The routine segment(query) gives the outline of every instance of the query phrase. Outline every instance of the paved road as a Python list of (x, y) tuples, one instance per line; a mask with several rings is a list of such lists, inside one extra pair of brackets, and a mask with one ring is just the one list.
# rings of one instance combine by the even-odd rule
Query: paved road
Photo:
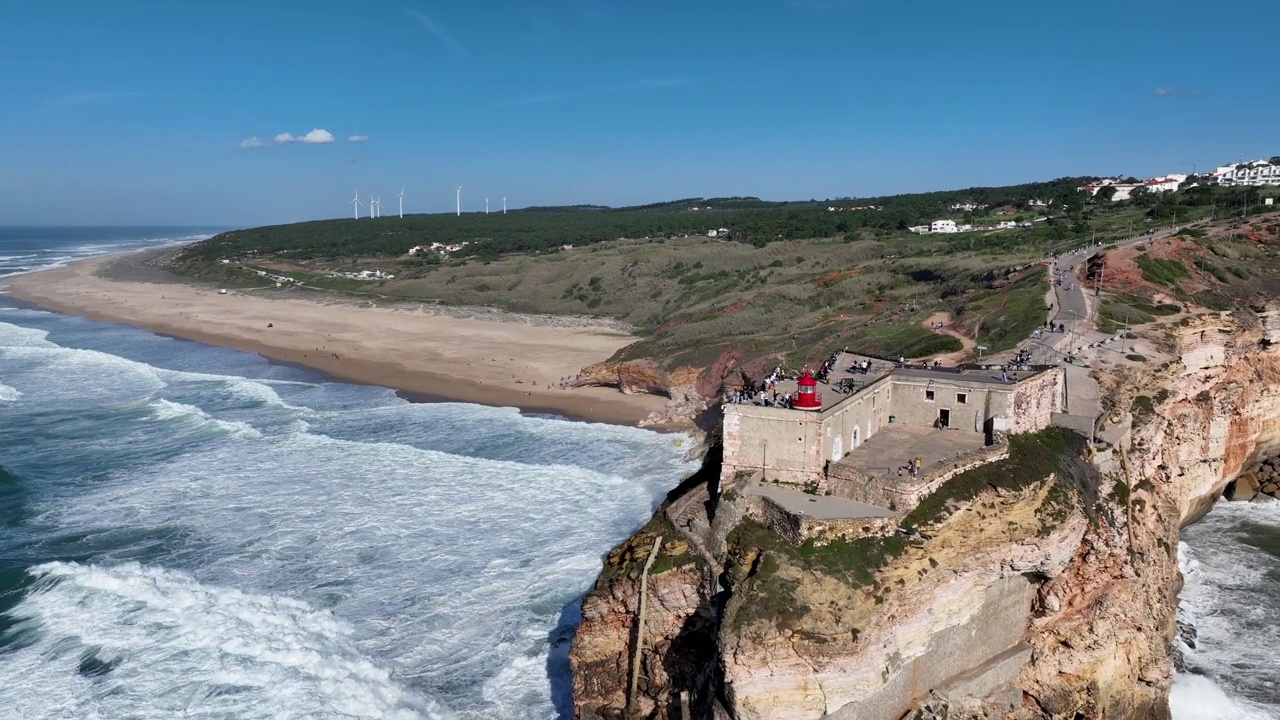
[[(1031, 337), (1019, 347), (1031, 350), (1033, 363), (1055, 364), (1085, 341), (1082, 336), (1094, 330), (1097, 299), (1092, 288), (1083, 279), (1079, 270), (1091, 255), (1097, 252), (1097, 247), (1093, 246), (1063, 255), (1056, 262), (1057, 269), (1064, 272), (1062, 276), (1062, 285), (1053, 288), (1053, 301), (1054, 311), (1050, 320), (1054, 326), (1062, 325), (1066, 328), (1064, 333), (1042, 333), (1040, 338)], [(1114, 244), (1117, 249), (1160, 239), (1176, 234), (1179, 228), (1173, 227), (1148, 235), (1139, 236)]]
[(1078, 270), (1086, 261), (1092, 249), (1059, 257), (1056, 263), (1063, 284), (1055, 288), (1055, 313), (1051, 321), (1055, 325), (1061, 324), (1065, 326), (1067, 333), (1076, 332), (1076, 324), (1088, 317), (1088, 306), (1084, 290), (1080, 282)]

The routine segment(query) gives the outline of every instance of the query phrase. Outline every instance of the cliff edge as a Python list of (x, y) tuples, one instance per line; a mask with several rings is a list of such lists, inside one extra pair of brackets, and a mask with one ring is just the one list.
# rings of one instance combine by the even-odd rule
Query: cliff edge
[[(1280, 322), (1275, 307), (1250, 312), (1218, 313), (1154, 324), (1142, 332), (1173, 361), (1113, 367), (1096, 375), (1104, 400), (1104, 413), (1092, 439), (1056, 428), (1010, 439), (1009, 457), (955, 476), (908, 515), (848, 532), (785, 540), (776, 530), (776, 512), (744, 490), (750, 478), (736, 478), (721, 488), (716, 471), (659, 510), (652, 523), (609, 556), (597, 585), (586, 598), (572, 653), (575, 710), (580, 718), (728, 718), (759, 720), (946, 718), (1166, 718), (1173, 667), (1170, 652), (1180, 579), (1176, 558), (1179, 530), (1207, 512), (1229, 482), (1280, 448)], [(677, 543), (659, 552), (646, 577), (643, 638), (637, 624), (644, 561), (658, 535)]]

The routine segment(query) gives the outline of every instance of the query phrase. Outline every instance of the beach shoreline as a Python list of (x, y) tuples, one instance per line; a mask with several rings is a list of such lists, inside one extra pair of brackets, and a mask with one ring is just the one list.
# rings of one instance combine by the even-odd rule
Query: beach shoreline
[(170, 337), (254, 353), (274, 362), (302, 366), (336, 380), (387, 387), (413, 402), (445, 401), (518, 408), (525, 413), (558, 415), (572, 420), (634, 426), (664, 407), (667, 399), (652, 395), (627, 395), (609, 387), (559, 389), (560, 380), (574, 377), (582, 367), (605, 360), (635, 339), (604, 322), (551, 324), (522, 321), (520, 316), (494, 312), (492, 318), (466, 317), (428, 307), (363, 307), (337, 298), (297, 297), (291, 289), (229, 290), (222, 295), (217, 287), (180, 278), (137, 280), (103, 277), (103, 271), (140, 253), (119, 253), (72, 262), (66, 266), (3, 278), (1, 292), (40, 308), (100, 321), (126, 324)]

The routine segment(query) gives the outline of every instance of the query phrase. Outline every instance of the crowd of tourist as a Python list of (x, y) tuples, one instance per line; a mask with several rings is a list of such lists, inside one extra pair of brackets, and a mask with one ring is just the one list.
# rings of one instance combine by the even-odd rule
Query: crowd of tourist
[(736, 404), (755, 404), (767, 407), (793, 408), (794, 393), (780, 393), (776, 390), (777, 382), (783, 378), (781, 367), (777, 367), (767, 378), (756, 385), (733, 390), (729, 398), (730, 402)]

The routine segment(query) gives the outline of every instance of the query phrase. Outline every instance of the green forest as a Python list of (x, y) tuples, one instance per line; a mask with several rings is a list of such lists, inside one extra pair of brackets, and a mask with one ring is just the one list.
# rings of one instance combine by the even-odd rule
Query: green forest
[[(822, 238), (866, 232), (893, 233), (949, 213), (950, 206), (962, 202), (1025, 208), (1032, 198), (1067, 202), (1079, 194), (1076, 188), (1089, 178), (1064, 178), (1052, 181), (999, 188), (979, 188), (882, 197), (796, 202), (770, 202), (752, 198), (691, 198), (663, 203), (617, 209), (589, 206), (529, 208), (504, 214), (412, 215), (401, 218), (327, 220), (234, 231), (192, 247), (192, 254), (208, 259), (240, 255), (251, 250), (301, 260), (325, 258), (403, 255), (411, 246), (433, 243), (470, 243), (460, 255), (489, 260), (508, 253), (533, 253), (557, 249), (566, 244), (581, 246), (618, 239), (660, 238), (704, 234), (711, 229), (728, 229), (727, 239), (761, 246), (774, 241)], [(878, 210), (828, 212), (829, 207), (875, 206)]]
[[(1059, 242), (1091, 235), (1108, 216), (1139, 212), (1150, 220), (1169, 223), (1206, 216), (1212, 208), (1240, 212), (1247, 203), (1262, 203), (1257, 189), (1202, 186), (1163, 195), (1137, 194), (1131, 202), (1091, 202), (1076, 188), (1093, 178), (1078, 177), (1003, 187), (985, 187), (880, 197), (775, 203), (754, 198), (693, 198), (618, 209), (595, 206), (535, 207), (506, 213), (432, 214), (394, 218), (326, 220), (232, 231), (191, 247), (186, 260), (206, 261), (254, 252), (297, 261), (340, 258), (401, 256), (416, 244), (468, 244), (453, 257), (493, 260), (505, 254), (555, 252), (565, 245), (580, 247), (613, 240), (663, 238), (705, 234), (710, 229), (729, 231), (720, 238), (761, 247), (772, 242), (837, 237), (877, 239), (898, 235), (911, 226), (948, 216), (974, 221), (974, 213), (956, 214), (950, 207), (965, 202), (1017, 212), (1005, 219), (1030, 218), (1046, 210), (1028, 206), (1032, 200), (1050, 201), (1047, 227), (1036, 233), (1012, 233), (1001, 236), (996, 246), (1041, 241)], [(952, 237), (950, 250), (973, 249), (972, 237)], [(830, 212), (828, 208), (875, 207), (867, 210)]]

